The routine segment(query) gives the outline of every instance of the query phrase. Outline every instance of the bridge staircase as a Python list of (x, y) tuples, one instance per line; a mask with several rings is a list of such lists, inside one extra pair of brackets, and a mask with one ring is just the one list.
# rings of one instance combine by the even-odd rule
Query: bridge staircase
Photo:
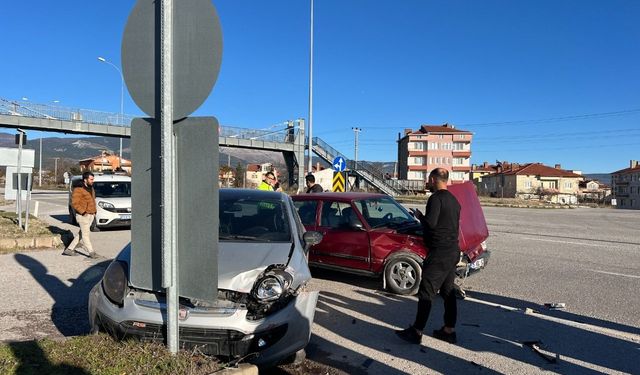
[(383, 172), (368, 162), (364, 161), (360, 161), (356, 162), (347, 158), (344, 154), (339, 152), (324, 141), (318, 137), (313, 137), (313, 152), (331, 165), (336, 157), (341, 156), (345, 159), (348, 168), (354, 173), (382, 192), (388, 195), (395, 196), (402, 194), (404, 188), (401, 182), (390, 179), (386, 179)]

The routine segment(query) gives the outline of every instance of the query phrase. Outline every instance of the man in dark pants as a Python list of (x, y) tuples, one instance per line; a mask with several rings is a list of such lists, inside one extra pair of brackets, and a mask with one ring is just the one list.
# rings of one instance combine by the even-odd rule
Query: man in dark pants
[(433, 192), (426, 205), (426, 211), (424, 215), (417, 209), (416, 216), (423, 224), (425, 245), (429, 251), (422, 268), (422, 278), (418, 292), (418, 307), (415, 322), (406, 329), (396, 331), (397, 336), (410, 343), (421, 344), (422, 332), (426, 325), (434, 298), (439, 291), (444, 300), (444, 326), (440, 329), (433, 332), (434, 337), (451, 343), (456, 343), (455, 327), (457, 315), (457, 304), (454, 289), (454, 282), (456, 266), (459, 260), (460, 253), (458, 241), (460, 206), (457, 200), (447, 189), (448, 171), (442, 168), (436, 168), (429, 175), (429, 190)]

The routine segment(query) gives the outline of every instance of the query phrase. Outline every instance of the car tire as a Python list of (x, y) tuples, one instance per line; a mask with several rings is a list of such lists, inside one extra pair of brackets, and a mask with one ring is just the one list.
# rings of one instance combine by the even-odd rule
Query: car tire
[(405, 295), (412, 295), (417, 293), (421, 279), (421, 275), (422, 269), (417, 258), (408, 254), (399, 254), (391, 257), (386, 264), (384, 272), (385, 284), (388, 290), (396, 294)]
[(282, 360), (281, 364), (286, 365), (298, 365), (302, 363), (306, 360), (306, 353), (304, 349), (300, 349), (302, 350), (299, 350), (295, 353), (287, 357), (283, 360)]
[(94, 220), (91, 225), (90, 230), (92, 232), (99, 232), (100, 230), (97, 225), (97, 221), (94, 216)]
[(75, 212), (72, 207), (69, 206), (69, 220), (68, 218), (69, 224), (71, 224), (77, 226), (78, 224), (75, 217)]

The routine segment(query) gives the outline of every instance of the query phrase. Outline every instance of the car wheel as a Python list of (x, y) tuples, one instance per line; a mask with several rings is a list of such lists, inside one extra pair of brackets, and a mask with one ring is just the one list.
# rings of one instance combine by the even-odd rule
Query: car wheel
[(91, 225), (90, 230), (92, 232), (99, 232), (100, 230), (97, 226), (97, 221), (94, 216), (94, 220)]
[(404, 295), (411, 295), (416, 293), (420, 283), (422, 270), (417, 260), (413, 257), (409, 255), (399, 255), (391, 258), (388, 262), (385, 268), (385, 279), (387, 288), (394, 293)]
[(69, 218), (68, 220), (70, 224), (74, 225), (78, 225), (78, 224), (75, 217), (75, 212), (72, 207), (69, 207)]
[(286, 365), (298, 365), (304, 362), (306, 358), (306, 353), (304, 349), (301, 349), (295, 353), (285, 358), (281, 363), (281, 364)]

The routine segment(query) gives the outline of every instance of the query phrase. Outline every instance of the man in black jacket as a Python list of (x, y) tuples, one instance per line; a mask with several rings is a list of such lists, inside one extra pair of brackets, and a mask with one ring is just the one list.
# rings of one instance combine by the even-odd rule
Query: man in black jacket
[(407, 329), (396, 331), (397, 336), (410, 343), (421, 344), (422, 332), (426, 325), (431, 308), (432, 302), (438, 291), (444, 300), (444, 326), (440, 329), (433, 332), (434, 337), (451, 343), (456, 343), (455, 327), (457, 315), (457, 304), (454, 289), (455, 270), (460, 254), (458, 239), (460, 212), (460, 205), (456, 198), (447, 190), (448, 170), (441, 168), (436, 168), (429, 175), (429, 190), (433, 193), (427, 202), (425, 215), (416, 209), (416, 216), (421, 222), (423, 226), (425, 244), (428, 250), (428, 254), (422, 265), (422, 277), (418, 292), (418, 307), (415, 322)]
[(310, 175), (305, 176), (305, 179), (307, 188), (306, 193), (318, 193), (323, 192), (323, 189), (321, 185), (315, 183), (315, 178), (312, 174), (308, 174)]

